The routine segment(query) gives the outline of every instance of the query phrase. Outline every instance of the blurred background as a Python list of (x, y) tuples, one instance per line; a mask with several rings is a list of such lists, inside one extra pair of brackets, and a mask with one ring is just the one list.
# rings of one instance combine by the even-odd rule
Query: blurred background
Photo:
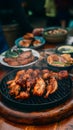
[[(0, 12), (0, 23), (1, 23), (4, 34), (9, 44), (12, 46), (14, 41), (18, 36), (19, 28), (19, 24), (15, 19), (15, 17), (14, 17), (12, 8), (11, 8), (7, 2), (5, 5), (4, 1), (3, 3), (1, 1)], [(22, 0), (22, 5), (25, 10), (25, 12), (29, 20), (29, 21), (34, 28), (40, 27), (41, 29), (41, 27), (45, 28), (46, 26), (46, 16), (45, 5), (45, 1), (47, 0)], [(66, 11), (65, 9), (67, 9), (67, 10), (69, 13), (68, 19), (68, 23), (67, 27), (70, 28), (71, 28), (72, 35), (71, 33), (72, 36), (73, 34), (73, 0), (55, 0), (56, 2), (57, 4), (58, 2), (57, 6), (59, 3), (59, 7), (61, 4), (61, 8), (65, 10)], [(7, 3), (8, 7), (6, 6), (5, 6)], [(60, 13), (60, 15), (64, 15), (62, 14)], [(48, 0), (51, 1), (53, 0)], [(6, 2), (8, 1), (5, 1)]]
[[(44, 6), (45, 0), (34, 0), (36, 1), (32, 0), (22, 0), (22, 5), (24, 8), (27, 15), (28, 16), (30, 21), (34, 24), (36, 22), (37, 25), (37, 22), (36, 21), (38, 21), (43, 18), (44, 21), (45, 19), (44, 20), (45, 13)], [(0, 21), (2, 24), (3, 25), (11, 24), (16, 23), (16, 21), (13, 15), (13, 11), (11, 7), (8, 6), (10, 6), (8, 3), (6, 7), (5, 3), (2, 3), (1, 1), (0, 14)], [(43, 26), (40, 22), (41, 22), (40, 20), (39, 24)], [(38, 20), (37, 18), (38, 16)]]

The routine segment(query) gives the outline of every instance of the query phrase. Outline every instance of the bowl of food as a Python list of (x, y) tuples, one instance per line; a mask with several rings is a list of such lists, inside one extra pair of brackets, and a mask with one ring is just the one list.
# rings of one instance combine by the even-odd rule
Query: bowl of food
[(72, 69), (73, 67), (73, 59), (71, 55), (69, 54), (52, 54), (48, 56), (47, 57), (47, 63), (49, 68), (55, 71), (62, 70), (68, 70), (68, 71)]
[(68, 32), (67, 29), (64, 29), (60, 27), (49, 27), (51, 28), (46, 28), (43, 33), (43, 37), (47, 40), (46, 41), (53, 43), (57, 43), (61, 42), (62, 43), (63, 41), (64, 43), (67, 37)]
[(59, 46), (56, 48), (56, 52), (60, 54), (71, 54), (69, 55), (73, 56), (73, 46), (69, 45), (61, 45), (63, 46)]

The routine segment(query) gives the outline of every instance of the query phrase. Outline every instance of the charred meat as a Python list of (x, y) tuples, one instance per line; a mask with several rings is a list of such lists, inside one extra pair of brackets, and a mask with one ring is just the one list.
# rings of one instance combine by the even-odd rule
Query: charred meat
[(13, 79), (9, 81), (7, 81), (7, 83), (9, 90), (9, 94), (14, 96), (16, 100), (17, 99), (25, 99), (30, 98), (31, 94), (33, 96), (43, 96), (44, 98), (48, 98), (50, 94), (53, 94), (58, 88), (58, 80), (60, 80), (64, 78), (67, 78), (68, 76), (68, 72), (66, 71), (54, 72), (47, 69), (39, 70), (41, 69), (28, 69), (26, 70), (21, 70), (17, 72), (14, 78), (15, 79)]

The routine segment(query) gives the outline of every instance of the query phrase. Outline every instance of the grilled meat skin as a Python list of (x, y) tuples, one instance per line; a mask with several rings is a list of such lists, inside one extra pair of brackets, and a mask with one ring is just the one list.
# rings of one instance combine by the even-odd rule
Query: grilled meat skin
[(33, 95), (42, 96), (44, 93), (46, 85), (43, 79), (42, 78), (38, 78), (34, 87), (33, 91)]
[(9, 90), (9, 94), (14, 96), (17, 99), (25, 99), (30, 98), (31, 95), (35, 96), (34, 95), (41, 97), (39, 96), (42, 96), (45, 98), (48, 98), (50, 94), (53, 94), (58, 88), (58, 80), (57, 82), (58, 78), (60, 80), (63, 78), (67, 78), (68, 76), (68, 72), (65, 70), (66, 71), (54, 72), (47, 69), (40, 70), (38, 69), (26, 69), (28, 70), (23, 70), (17, 71), (16, 75), (15, 75), (14, 79), (13, 79), (9, 81), (7, 81), (7, 83)]

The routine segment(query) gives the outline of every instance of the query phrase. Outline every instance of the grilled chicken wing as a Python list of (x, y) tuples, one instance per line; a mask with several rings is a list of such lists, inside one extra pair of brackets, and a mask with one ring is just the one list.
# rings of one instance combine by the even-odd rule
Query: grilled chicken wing
[(43, 79), (42, 78), (38, 78), (35, 85), (33, 89), (33, 94), (38, 96), (42, 96), (44, 93), (46, 85)]
[(20, 89), (20, 85), (15, 85), (14, 87), (13, 85), (11, 89), (10, 87), (10, 92), (8, 92), (12, 95), (13, 95), (17, 96), (19, 93)]
[(42, 77), (44, 80), (50, 77), (50, 74), (48, 69), (44, 69), (43, 71), (42, 69)]
[(27, 92), (23, 92), (25, 91), (21, 92), (20, 93), (19, 95), (14, 98), (18, 99), (26, 99), (31, 95)]
[(47, 89), (46, 95), (43, 97), (47, 98), (49, 95), (50, 94), (54, 93), (57, 89), (58, 87), (57, 81), (54, 76), (53, 78), (52, 76), (52, 79), (51, 77), (48, 85), (46, 89)]

